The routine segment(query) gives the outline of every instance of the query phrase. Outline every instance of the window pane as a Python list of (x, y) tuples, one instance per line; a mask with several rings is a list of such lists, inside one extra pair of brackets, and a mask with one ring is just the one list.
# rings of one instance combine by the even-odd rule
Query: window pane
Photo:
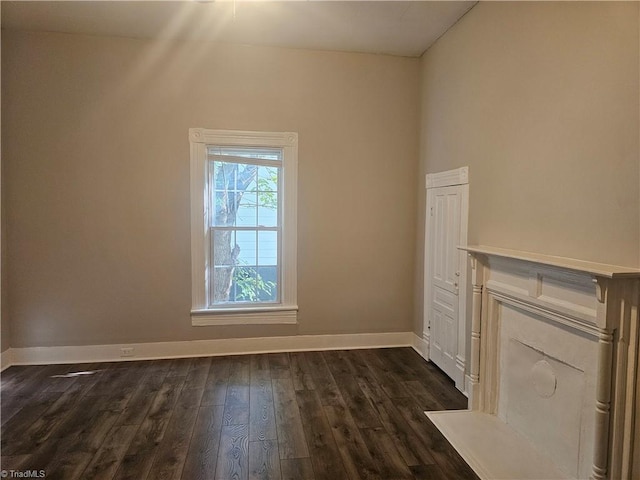
[(236, 264), (237, 253), (234, 252), (236, 241), (235, 232), (227, 230), (213, 230), (212, 234), (213, 238), (212, 245), (212, 260), (214, 266), (232, 266)]
[(214, 199), (212, 225), (215, 226), (228, 226), (232, 225), (234, 220), (233, 215), (230, 216), (228, 192), (222, 191), (215, 191), (213, 195)]
[(240, 302), (254, 302), (258, 300), (257, 285), (258, 285), (257, 276), (257, 271), (255, 267), (236, 267), (233, 278), (232, 295), (229, 301)]
[(257, 211), (258, 215), (258, 225), (265, 227), (278, 227), (278, 213), (277, 208), (273, 208), (269, 207), (259, 206)]
[(229, 226), (238, 224), (244, 226), (255, 226), (257, 221), (257, 213), (256, 209), (257, 199), (257, 180), (258, 166), (249, 164), (243, 164), (214, 161), (211, 165), (212, 176), (211, 180), (214, 186), (211, 190), (211, 203), (213, 214), (211, 224), (217, 226)]
[(278, 268), (274, 266), (272, 267), (258, 267), (257, 271), (259, 283), (258, 296), (258, 301), (276, 301), (278, 298)]
[(237, 303), (269, 302), (278, 301), (278, 233), (274, 231), (248, 231), (218, 230), (214, 228), (212, 232), (212, 256), (214, 265), (212, 283), (212, 304)]
[(257, 176), (258, 190), (263, 191), (277, 191), (278, 187), (278, 168), (274, 167), (269, 167), (259, 166), (258, 169)]
[(235, 225), (240, 226), (249, 226), (253, 227), (257, 226), (257, 192), (245, 192), (242, 197), (239, 203), (235, 220)]
[(258, 231), (258, 265), (263, 266), (277, 266), (278, 252), (277, 232), (273, 231)]
[(236, 244), (239, 250), (238, 255), (238, 265), (245, 265), (252, 266), (256, 265), (257, 251), (257, 231), (236, 231)]
[(235, 267), (231, 266), (217, 266), (213, 268), (211, 287), (211, 304), (218, 304), (230, 301), (230, 294), (232, 286), (232, 279)]
[(213, 178), (215, 189), (222, 190), (233, 189), (236, 182), (237, 165), (224, 162), (217, 162), (213, 162)]
[(243, 164), (236, 164), (237, 168), (237, 172), (235, 188), (240, 192), (248, 190), (256, 190), (256, 184), (257, 166), (253, 165)]

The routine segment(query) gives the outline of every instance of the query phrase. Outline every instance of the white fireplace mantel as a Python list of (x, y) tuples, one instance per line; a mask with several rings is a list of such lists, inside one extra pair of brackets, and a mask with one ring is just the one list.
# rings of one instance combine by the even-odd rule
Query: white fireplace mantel
[(468, 378), (470, 410), (461, 412), (428, 412), (429, 417), (482, 478), (580, 478), (607, 479), (640, 478), (640, 420), (635, 417), (640, 410), (639, 341), (640, 269), (601, 264), (566, 258), (481, 246), (462, 247), (470, 254), (472, 268), (471, 366)]

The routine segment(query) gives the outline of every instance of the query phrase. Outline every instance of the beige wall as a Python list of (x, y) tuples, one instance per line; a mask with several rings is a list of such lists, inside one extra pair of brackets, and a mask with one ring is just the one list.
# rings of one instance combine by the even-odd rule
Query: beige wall
[[(470, 199), (469, 242), (630, 266), (640, 266), (639, 66), (638, 3), (559, 3), (481, 2), (427, 51), (422, 60), (421, 99), (421, 146), (420, 159), (417, 264), (421, 265), (424, 222), (424, 174), (470, 165)], [(417, 269), (415, 332), (422, 332), (422, 272)]]
[[(2, 167), (1, 140), (0, 141), (0, 352), (4, 352), (10, 348), (10, 324), (8, 315), (6, 297), (7, 297), (6, 280), (6, 273), (7, 269), (4, 267), (6, 260), (6, 229), (4, 224), (5, 208), (4, 189), (1, 188)], [(1, 37), (0, 39), (0, 52), (1, 50)], [(1, 130), (1, 118), (0, 120), (0, 132)], [(0, 79), (1, 77), (1, 67), (0, 69)], [(1, 79), (0, 81), (0, 91), (1, 89)]]
[[(2, 32), (2, 140), (8, 245), (8, 301), (13, 347), (159, 341), (273, 335), (405, 331), (411, 329), (414, 268), (419, 108), (419, 60), (384, 56), (201, 44), (169, 45), (142, 40), (56, 34)], [(299, 326), (227, 327), (190, 327), (189, 154), (187, 131), (191, 127), (299, 132)]]

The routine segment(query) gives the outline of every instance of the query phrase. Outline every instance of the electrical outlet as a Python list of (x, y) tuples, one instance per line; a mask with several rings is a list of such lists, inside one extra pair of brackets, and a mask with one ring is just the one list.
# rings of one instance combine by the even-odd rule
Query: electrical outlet
[(134, 347), (121, 347), (121, 357), (126, 357), (133, 356), (134, 352)]

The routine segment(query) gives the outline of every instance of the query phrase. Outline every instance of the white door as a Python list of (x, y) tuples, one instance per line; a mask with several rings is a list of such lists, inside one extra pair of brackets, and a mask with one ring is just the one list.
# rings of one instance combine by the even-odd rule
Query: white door
[(425, 336), (429, 344), (429, 358), (456, 382), (458, 389), (464, 390), (465, 350), (465, 335), (464, 304), (464, 289), (461, 284), (466, 274), (466, 256), (457, 247), (466, 244), (466, 236), (468, 184), (462, 185), (440, 186), (427, 188), (426, 255)]

